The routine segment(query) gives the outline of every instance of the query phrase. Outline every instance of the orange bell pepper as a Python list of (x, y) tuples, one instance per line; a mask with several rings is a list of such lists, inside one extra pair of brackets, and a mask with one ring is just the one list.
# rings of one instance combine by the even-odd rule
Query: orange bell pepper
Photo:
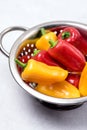
[(35, 89), (40, 92), (49, 96), (55, 97), (58, 98), (76, 98), (80, 97), (80, 94), (78, 89), (73, 85), (66, 81), (61, 81), (63, 82), (59, 82), (54, 84), (48, 85), (44, 85), (38, 84), (36, 88)]
[(58, 38), (57, 37), (55, 33), (54, 32), (50, 32), (46, 34), (42, 35), (44, 36), (41, 36), (39, 40), (37, 40), (36, 45), (37, 49), (42, 50), (47, 50), (51, 47), (51, 43), (50, 45), (49, 40), (57, 41)]
[(63, 81), (65, 80), (68, 74), (68, 71), (61, 68), (62, 67), (56, 66), (50, 66), (44, 63), (31, 59), (29, 60), (27, 64), (22, 63), (19, 61), (17, 59), (15, 60), (17, 64), (20, 64), (21, 63), (21, 64), (24, 68), (23, 72), (21, 74), (22, 79), (26, 82), (33, 82), (41, 84), (50, 84)]
[(82, 96), (87, 96), (87, 61), (86, 64), (81, 74), (80, 80), (79, 83), (79, 90)]

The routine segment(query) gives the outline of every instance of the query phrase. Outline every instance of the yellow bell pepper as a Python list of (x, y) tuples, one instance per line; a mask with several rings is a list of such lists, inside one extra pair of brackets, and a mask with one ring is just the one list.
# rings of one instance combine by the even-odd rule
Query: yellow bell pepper
[(50, 84), (63, 81), (65, 80), (68, 74), (68, 71), (61, 68), (62, 67), (54, 66), (50, 66), (44, 63), (31, 59), (30, 59), (27, 64), (25, 68), (21, 74), (22, 79), (26, 82), (33, 82), (43, 84)]
[(34, 89), (40, 92), (49, 96), (55, 97), (58, 98), (76, 98), (80, 97), (80, 94), (78, 89), (73, 85), (66, 81), (61, 81), (63, 82), (59, 82), (51, 85), (44, 85), (38, 84), (36, 88)]
[(81, 94), (81, 96), (87, 96), (87, 61), (86, 64), (81, 74), (80, 80), (79, 83), (79, 90)]
[(42, 50), (48, 50), (49, 49), (51, 45), (50, 46), (49, 40), (57, 41), (58, 38), (57, 37), (55, 33), (54, 32), (50, 32), (46, 34), (45, 34), (42, 36), (41, 37), (38, 41), (37, 39), (36, 45), (37, 49)]

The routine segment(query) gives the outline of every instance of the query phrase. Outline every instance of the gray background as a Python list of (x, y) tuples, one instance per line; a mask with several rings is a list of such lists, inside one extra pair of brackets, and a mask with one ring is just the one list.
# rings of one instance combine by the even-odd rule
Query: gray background
[[(20, 88), (14, 80), (10, 72), (8, 62), (8, 58), (6, 58), (0, 51), (0, 130), (52, 130), (87, 130), (87, 103), (77, 109), (69, 111), (57, 111), (49, 109), (43, 106), (21, 88)], [(22, 26), (31, 27), (38, 24), (45, 22), (59, 20), (67, 20), (76, 21), (80, 22), (87, 23), (87, 0), (71, 0), (73, 1), (67, 0), (14, 0), (0, 0), (0, 32), (4, 29), (10, 26)], [(5, 48), (9, 51), (16, 38), (21, 34), (17, 33), (9, 33), (4, 39), (3, 41)]]

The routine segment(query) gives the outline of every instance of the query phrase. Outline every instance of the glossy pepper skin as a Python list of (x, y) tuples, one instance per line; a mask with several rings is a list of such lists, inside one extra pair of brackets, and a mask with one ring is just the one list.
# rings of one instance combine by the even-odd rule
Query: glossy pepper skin
[(56, 43), (56, 47), (55, 45), (54, 47), (49, 49), (48, 52), (50, 56), (51, 56), (66, 67), (69, 71), (74, 71), (81, 72), (84, 67), (86, 62), (85, 59), (84, 55), (76, 48), (74, 46), (67, 42), (63, 40), (59, 40), (57, 44)]
[(50, 32), (46, 34), (45, 34), (42, 36), (40, 38), (36, 43), (36, 45), (37, 49), (42, 50), (48, 50), (49, 49), (51, 45), (50, 46), (49, 40), (52, 40), (56, 41), (58, 39), (55, 33), (54, 32)]
[(78, 88), (80, 77), (80, 75), (78, 74), (69, 74), (66, 79), (66, 81), (67, 81), (73, 85)]
[(87, 61), (86, 64), (81, 74), (80, 80), (79, 83), (79, 89), (81, 96), (87, 96)]
[(63, 81), (61, 82), (49, 85), (44, 85), (38, 84), (35, 89), (40, 92), (49, 96), (55, 97), (58, 98), (76, 98), (80, 97), (80, 94), (78, 89), (73, 85), (66, 81)]
[(42, 62), (48, 65), (53, 66), (59, 66), (58, 62), (57, 62), (50, 56), (46, 50), (43, 50), (41, 51), (37, 54), (36, 55), (31, 57), (31, 58), (40, 62)]
[(22, 79), (26, 82), (33, 82), (41, 84), (50, 84), (63, 81), (65, 80), (68, 74), (68, 71), (63, 69), (59, 67), (53, 66), (49, 66), (41, 62), (35, 61), (37, 60), (30, 59), (27, 64), (24, 70), (21, 74)]
[(65, 40), (66, 41), (73, 45), (77, 48), (85, 55), (87, 55), (87, 42), (76, 28), (72, 27), (66, 27), (63, 31), (59, 33), (58, 38), (59, 39)]

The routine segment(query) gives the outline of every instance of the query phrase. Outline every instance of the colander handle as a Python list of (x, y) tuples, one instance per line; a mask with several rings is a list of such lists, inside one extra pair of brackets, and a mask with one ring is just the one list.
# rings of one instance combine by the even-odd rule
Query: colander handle
[(6, 52), (8, 51), (4, 48), (2, 40), (6, 33), (7, 35), (8, 32), (15, 31), (26, 31), (30, 28), (25, 27), (15, 26), (11, 27), (9, 27), (4, 30), (0, 33), (0, 48), (1, 52), (7, 56), (8, 58), (9, 56), (9, 52)]

